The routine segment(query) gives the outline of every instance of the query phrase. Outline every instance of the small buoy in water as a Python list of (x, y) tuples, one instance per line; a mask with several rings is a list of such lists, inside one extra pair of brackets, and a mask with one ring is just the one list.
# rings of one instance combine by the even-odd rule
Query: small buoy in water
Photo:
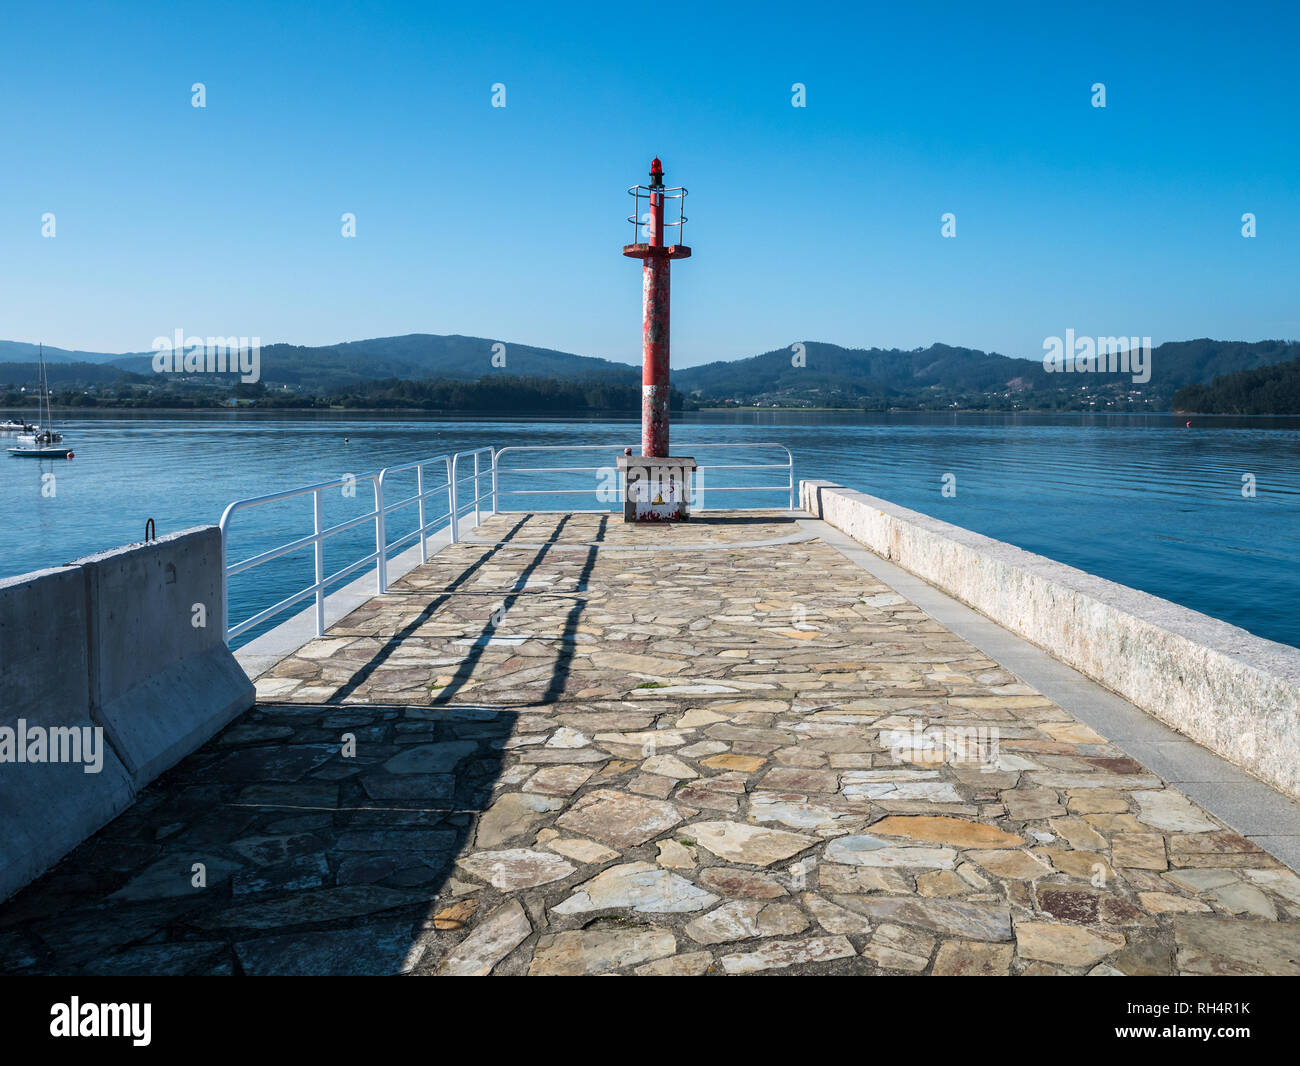
[(347, 437), (344, 438), (344, 443), (347, 444), (349, 443), (349, 438)]
[(1191, 420), (1188, 420), (1185, 424), (1185, 428), (1190, 428), (1192, 424)]
[(66, 459), (70, 460), (74, 458), (74, 453), (70, 451), (66, 454)]

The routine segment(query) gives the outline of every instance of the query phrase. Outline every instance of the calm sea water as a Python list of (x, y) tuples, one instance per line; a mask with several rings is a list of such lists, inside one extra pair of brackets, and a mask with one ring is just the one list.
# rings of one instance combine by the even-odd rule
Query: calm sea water
[[(674, 425), (674, 452), (687, 455), (694, 443), (779, 441), (795, 456), (795, 477), (834, 480), (1229, 621), (1265, 638), (1300, 645), (1300, 419), (1194, 419), (1190, 429), (1176, 416), (927, 415), (859, 416), (838, 413), (731, 412), (685, 416)], [(155, 518), (159, 535), (218, 520), (230, 501), (472, 447), (518, 445), (638, 444), (640, 427), (632, 421), (477, 421), (292, 414), (143, 415), (113, 412), (89, 418), (57, 418), (77, 458), (58, 462), (0, 457), (0, 492), (8, 505), (0, 526), (0, 577), (47, 567), (142, 538), (146, 519)], [(244, 558), (311, 530), (310, 497), (239, 515), (232, 526), (231, 558)], [(231, 622), (241, 620), (311, 581), (312, 554), (305, 550), (233, 580)], [(331, 573), (373, 548), (373, 529), (365, 528), (329, 541), (325, 568)], [(704, 506), (785, 505), (784, 493), (708, 493), (722, 475), (706, 474)], [(512, 497), (502, 508), (605, 508), (594, 495)], [(331, 492), (324, 501), (327, 524), (364, 512), (373, 498), (361, 482), (354, 498)], [(503, 480), (500, 488), (596, 486), (593, 473)], [(613, 461), (579, 453), (515, 457), (513, 465), (587, 466)], [(700, 462), (774, 462), (781, 456), (698, 452)], [(753, 471), (728, 474), (727, 484), (771, 484), (773, 472)], [(414, 509), (390, 520), (389, 540), (414, 527)], [(1242, 496), (1244, 475), (1255, 478), (1256, 496)], [(413, 474), (394, 488), (413, 491)], [(946, 475), (956, 495), (942, 495)]]

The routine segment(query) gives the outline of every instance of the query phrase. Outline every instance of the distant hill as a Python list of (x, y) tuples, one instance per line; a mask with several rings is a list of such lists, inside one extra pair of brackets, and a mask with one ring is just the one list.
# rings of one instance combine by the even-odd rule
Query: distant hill
[(1196, 384), (1178, 390), (1173, 399), (1174, 409), (1181, 413), (1257, 415), (1300, 414), (1300, 358), (1286, 362), (1216, 377), (1208, 385)]
[[(471, 381), (490, 374), (636, 383), (640, 370), (632, 365), (521, 344), (455, 335), (415, 334), (313, 347), (274, 343), (261, 348), (262, 380), (272, 383), (333, 388), (364, 381), (403, 378), (414, 380), (437, 379)], [(46, 363), (86, 363), (110, 365), (139, 374), (152, 374), (153, 352), (120, 354), (75, 352), (45, 346)], [(0, 364), (36, 362), (37, 345), (0, 340)], [(493, 365), (493, 345), (504, 343), (504, 366)]]
[[(813, 406), (877, 409), (1096, 410), (1171, 410), (1176, 392), (1188, 386), (1208, 384), (1215, 376), (1259, 369), (1300, 358), (1300, 344), (1282, 341), (1242, 342), (1201, 339), (1161, 344), (1152, 352), (1150, 381), (1136, 384), (1129, 373), (1047, 373), (1040, 359), (1027, 359), (940, 344), (914, 350), (846, 348), (825, 342), (802, 342), (802, 366), (789, 346), (745, 358), (673, 370), (672, 383), (695, 404)], [(335, 396), (381, 380), (472, 382), (497, 376), (637, 386), (639, 366), (510, 342), (457, 335), (416, 334), (312, 347), (272, 343), (261, 350), (261, 384), (307, 396)], [(160, 382), (152, 370), (152, 353), (117, 354), (68, 351), (46, 347), (51, 379), (57, 384), (103, 387), (119, 379), (133, 387), (187, 387), (229, 390), (230, 381), (206, 375)], [(35, 382), (35, 345), (0, 340), (0, 385), (21, 386)], [(493, 359), (496, 345), (504, 345), (504, 366)]]
[(1237, 342), (1200, 339), (1162, 344), (1152, 350), (1150, 382), (1134, 386), (1131, 374), (1049, 374), (1040, 359), (1030, 360), (940, 344), (909, 351), (894, 349), (848, 349), (822, 342), (804, 342), (804, 366), (792, 365), (794, 354), (790, 346), (745, 359), (722, 361), (674, 371), (673, 384), (698, 399), (731, 397), (743, 401), (818, 402), (875, 400), (904, 407), (936, 390), (945, 395), (1020, 394), (1023, 399), (1091, 384), (1170, 401), (1178, 387), (1208, 381), (1216, 374), (1264, 366), (1300, 356), (1300, 344), (1279, 341)]
[[(63, 363), (110, 363), (131, 356), (121, 354), (71, 351), (45, 345), (43, 350), (46, 362), (50, 364)], [(39, 350), (39, 345), (22, 342), (0, 340), (0, 363), (37, 363)]]
[(803, 342), (803, 365), (795, 365), (792, 347), (781, 348), (757, 356), (675, 370), (672, 382), (685, 393), (701, 398), (779, 401), (829, 401), (838, 398), (853, 402), (870, 398), (890, 402), (909, 400), (930, 387), (972, 392), (1047, 385), (1050, 377), (1039, 362), (939, 344), (918, 350), (848, 349), (827, 342)]

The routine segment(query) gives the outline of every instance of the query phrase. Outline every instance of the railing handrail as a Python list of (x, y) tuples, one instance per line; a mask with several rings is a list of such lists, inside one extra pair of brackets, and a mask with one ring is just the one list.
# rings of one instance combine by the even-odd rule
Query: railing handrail
[[(473, 529), (481, 522), (483, 503), (490, 502), (490, 514), (498, 513), (500, 496), (533, 495), (570, 495), (603, 491), (599, 489), (499, 489), (498, 479), (501, 474), (534, 473), (592, 473), (612, 467), (537, 467), (503, 466), (501, 460), (507, 453), (569, 451), (623, 453), (634, 445), (592, 445), (511, 445), (499, 449), (487, 446), (390, 465), (376, 472), (356, 474), (234, 501), (226, 506), (218, 523), (221, 534), (222, 597), (222, 628), (227, 642), (310, 597), (314, 597), (316, 634), (325, 634), (325, 589), (374, 562), (377, 593), (386, 594), (388, 556), (414, 539), (419, 541), (421, 563), (428, 561), (428, 536), (446, 523), (451, 543), (459, 543), (461, 519), (473, 510)], [(310, 546), (315, 557), (315, 581), (233, 626), (229, 625), (229, 578)], [(306, 495), (313, 497), (313, 531), (230, 564), (228, 560), (229, 529), (233, 516), (241, 511)], [(697, 465), (697, 470), (787, 470), (785, 485), (707, 486), (707, 492), (788, 492), (788, 509), (794, 510), (793, 455), (787, 447), (776, 442), (717, 442), (681, 444), (675, 449), (686, 454), (715, 449), (779, 449), (786, 454), (786, 463), (713, 463)], [(324, 566), (324, 542), (330, 538), (371, 521), (375, 526), (375, 550), (327, 576)], [(323, 526), (322, 492), (369, 482), (375, 495), (371, 509), (329, 526)], [(417, 527), (391, 542), (387, 541), (386, 517), (415, 504), (418, 510)], [(385, 492), (390, 475), (415, 470), (417, 485), (413, 495), (388, 502)], [(447, 493), (447, 511), (430, 519), (426, 512), (426, 500)], [(426, 484), (426, 468), (440, 465), (444, 468), (441, 482)], [(472, 497), (461, 502), (460, 485), (473, 485)], [(473, 461), (473, 470), (461, 477), (461, 463)], [(615, 493), (621, 501), (627, 491), (621, 481)], [(481, 482), (489, 477), (490, 489), (485, 493)]]
[[(496, 478), (501, 474), (588, 473), (611, 469), (608, 465), (599, 467), (556, 467), (502, 466), (502, 456), (512, 452), (594, 451), (623, 453), (627, 448), (635, 452), (636, 445), (628, 444), (595, 445), (514, 445), (495, 450), (493, 496), (570, 495), (598, 494), (605, 489), (499, 489)], [(769, 448), (782, 450), (786, 456), (786, 463), (764, 464), (741, 464), (713, 463), (697, 465), (696, 470), (746, 470), (767, 469), (787, 471), (786, 483), (777, 485), (725, 486), (707, 486), (707, 492), (782, 492), (788, 495), (788, 510), (794, 511), (795, 491), (793, 472), (793, 457), (788, 447), (777, 442), (698, 442), (675, 444), (672, 450), (685, 456), (709, 449), (756, 449)], [(618, 500), (624, 499), (625, 487), (621, 480), (616, 491)]]
[[(478, 491), (478, 481), (493, 469), (479, 473), (479, 456), (493, 451), (489, 446), (467, 452), (428, 457), (385, 467), (379, 471), (356, 474), (234, 501), (226, 506), (218, 523), (221, 534), (222, 594), (222, 628), (227, 642), (314, 595), (317, 636), (325, 634), (325, 589), (371, 563), (375, 564), (377, 594), (387, 592), (387, 564), (391, 552), (418, 538), (422, 562), (428, 561), (428, 536), (446, 522), (455, 543), (462, 510), (456, 503), (456, 465), (462, 454), (475, 456), (475, 527), (479, 521), (478, 502), (485, 497)], [(229, 578), (310, 546), (315, 552), (315, 581), (232, 626), (229, 620)], [(230, 523), (235, 514), (252, 508), (308, 495), (313, 497), (313, 531), (230, 564), (228, 553)], [(375, 550), (328, 575), (324, 571), (324, 542), (332, 537), (372, 521), (375, 526)], [(375, 496), (371, 509), (325, 528), (322, 522), (322, 492), (369, 482)], [(413, 504), (418, 508), (418, 526), (390, 543), (387, 538), (386, 517)], [(417, 482), (414, 494), (390, 502), (385, 499), (385, 488), (390, 475), (415, 470)], [(448, 493), (448, 511), (429, 520), (425, 501), (444, 492)], [(442, 465), (446, 478), (430, 486), (426, 485), (425, 468)]]

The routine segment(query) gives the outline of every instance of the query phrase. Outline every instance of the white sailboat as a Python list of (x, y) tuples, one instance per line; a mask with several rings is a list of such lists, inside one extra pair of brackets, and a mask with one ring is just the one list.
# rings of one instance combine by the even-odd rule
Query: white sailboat
[(62, 444), (63, 436), (53, 428), (52, 409), (50, 403), (48, 376), (43, 358), (43, 343), (39, 349), (40, 382), (46, 418), (46, 426), (30, 425), (30, 432), (19, 433), (16, 437), (18, 447), (7, 449), (12, 457), (58, 458), (71, 458), (73, 454), (70, 449)]

